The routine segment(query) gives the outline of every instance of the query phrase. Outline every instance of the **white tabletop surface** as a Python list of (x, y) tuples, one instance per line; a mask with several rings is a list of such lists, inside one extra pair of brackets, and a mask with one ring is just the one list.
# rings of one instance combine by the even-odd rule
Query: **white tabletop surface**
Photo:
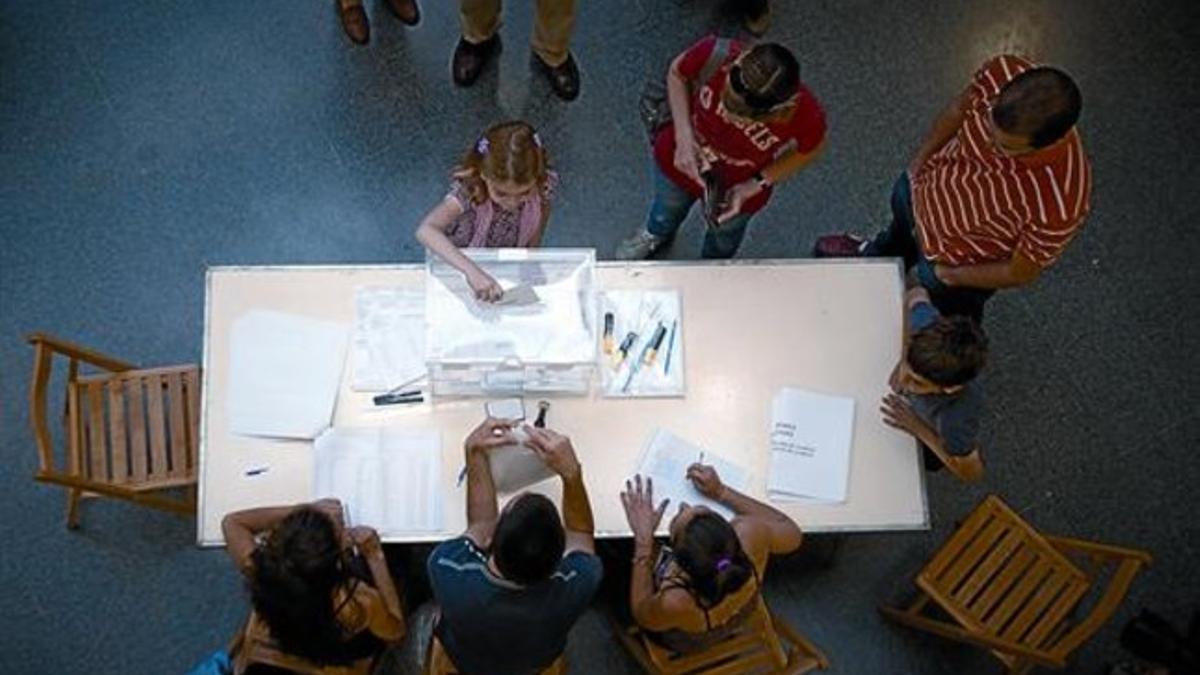
[[(806, 531), (848, 531), (928, 528), (923, 472), (913, 439), (882, 424), (878, 410), (889, 372), (899, 357), (903, 284), (896, 261), (832, 261), (794, 260), (721, 263), (600, 263), (596, 272), (600, 288), (675, 288), (682, 294), (687, 397), (672, 399), (609, 399), (598, 396), (554, 398), (547, 425), (571, 437), (583, 466), (599, 536), (629, 535), (618, 494), (654, 428), (660, 427), (744, 465), (750, 473), (750, 494), (765, 496), (771, 402), (780, 387), (790, 386), (856, 399), (848, 499), (839, 505), (779, 504)], [(253, 309), (270, 309), (353, 324), (355, 288), (366, 284), (421, 288), (424, 270), (422, 265), (320, 267), (218, 267), (208, 271), (205, 327), (198, 542), (202, 545), (222, 545), (221, 518), (230, 511), (261, 505), (300, 503), (312, 499), (312, 443), (241, 436), (230, 432), (225, 410), (231, 322)], [(389, 539), (393, 541), (441, 540), (465, 529), (465, 490), (455, 484), (462, 462), (462, 439), (483, 417), (483, 400), (428, 401), (420, 405), (374, 409), (369, 394), (350, 391), (350, 369), (346, 368), (334, 415), (335, 426), (395, 425), (442, 431), (445, 532)], [(559, 486), (552, 480), (534, 488), (557, 499)], [(246, 477), (247, 468), (267, 466), (270, 471)]]

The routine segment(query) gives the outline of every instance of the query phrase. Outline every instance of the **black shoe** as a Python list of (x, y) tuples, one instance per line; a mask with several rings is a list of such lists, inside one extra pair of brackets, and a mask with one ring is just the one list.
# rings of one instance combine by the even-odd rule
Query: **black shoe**
[(544, 62), (538, 54), (533, 55), (534, 64), (548, 79), (555, 94), (561, 99), (567, 101), (572, 101), (578, 97), (580, 89), (580, 78), (578, 68), (572, 54), (568, 53), (566, 60), (558, 66), (551, 66)]
[(461, 86), (469, 86), (474, 83), (486, 65), (497, 52), (500, 46), (499, 33), (479, 44), (470, 43), (464, 38), (460, 38), (453, 55), (452, 64), (452, 76), (455, 84)]

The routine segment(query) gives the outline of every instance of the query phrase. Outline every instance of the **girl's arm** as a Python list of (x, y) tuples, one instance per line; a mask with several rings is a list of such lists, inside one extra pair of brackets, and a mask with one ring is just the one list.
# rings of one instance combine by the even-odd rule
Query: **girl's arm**
[(739, 519), (763, 524), (768, 534), (768, 546), (771, 554), (784, 554), (796, 550), (801, 545), (802, 533), (799, 527), (790, 517), (771, 506), (723, 485), (715, 469), (711, 466), (697, 463), (688, 468), (687, 477), (700, 493), (723, 504), (733, 510)]
[[(222, 519), (222, 529), (226, 544), (227, 553), (243, 573), (249, 572), (252, 566), (251, 558), (256, 546), (255, 538), (257, 534), (271, 529), (299, 506), (253, 508), (229, 513)], [(328, 514), (340, 529), (343, 522), (341, 503), (335, 499), (322, 499), (310, 505)]]
[(453, 197), (446, 197), (424, 217), (416, 231), (416, 238), (424, 246), (463, 274), (478, 298), (485, 300), (497, 300), (502, 294), (502, 290), (492, 277), (485, 272), (473, 261), (463, 254), (455, 244), (444, 233), (454, 221), (465, 212), (463, 208)]
[(372, 633), (387, 642), (397, 642), (404, 636), (405, 624), (401, 602), (382, 550), (381, 543), (375, 530), (368, 527), (354, 527), (350, 533), (350, 537), (358, 546), (368, 566), (374, 581), (374, 590), (382, 604), (370, 603), (368, 611), (368, 626)]

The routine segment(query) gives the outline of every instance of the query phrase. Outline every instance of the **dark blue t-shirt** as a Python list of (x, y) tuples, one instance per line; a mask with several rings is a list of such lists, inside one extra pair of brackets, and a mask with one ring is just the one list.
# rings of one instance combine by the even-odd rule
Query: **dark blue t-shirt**
[(464, 536), (441, 543), (431, 554), (427, 562), (428, 575), (441, 613), (436, 633), (453, 662), (461, 672), (472, 675), (529, 675), (548, 667), (564, 650), (569, 630), (586, 609), (602, 579), (602, 566), (598, 556), (576, 551), (566, 555), (550, 578), (530, 586), (520, 586), (496, 576), (487, 568), (487, 555), (468, 538)]
[[(935, 429), (943, 440), (947, 452), (954, 456), (967, 456), (976, 449), (980, 418), (983, 412), (983, 400), (977, 379), (965, 384), (962, 389), (952, 394), (907, 395), (909, 402), (916, 414)], [(931, 303), (921, 302), (913, 306), (909, 314), (909, 330), (911, 334), (932, 324), (940, 315)]]

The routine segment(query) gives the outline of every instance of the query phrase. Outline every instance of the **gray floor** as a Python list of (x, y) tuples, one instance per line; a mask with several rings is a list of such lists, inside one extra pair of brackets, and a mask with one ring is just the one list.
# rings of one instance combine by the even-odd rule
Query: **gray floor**
[[(0, 500), (0, 673), (178, 673), (227, 640), (247, 608), (236, 575), (221, 552), (194, 549), (192, 523), (120, 504), (88, 503), (83, 530), (64, 531), (62, 492), (30, 481), (36, 460), (26, 424), (27, 330), (48, 330), (148, 365), (200, 360), (204, 268), (211, 264), (387, 262), (421, 258), (410, 231), (444, 190), (446, 171), (484, 125), (501, 118), (524, 117), (539, 126), (565, 182), (547, 244), (596, 246), (604, 256), (643, 216), (648, 203), (645, 151), (634, 102), (644, 79), (660, 75), (670, 56), (716, 25), (709, 0), (613, 0), (582, 2), (574, 48), (584, 75), (581, 99), (561, 105), (528, 70), (529, 2), (509, 2), (500, 63), (469, 91), (449, 86), (448, 59), (458, 31), (451, 0), (427, 0), (422, 25), (406, 31), (372, 1), (373, 43), (356, 49), (340, 34), (330, 0), (11, 2), (0, 7), (0, 440), (5, 460)], [(940, 475), (931, 481), (932, 532), (849, 536), (828, 569), (801, 555), (774, 568), (767, 585), (771, 605), (829, 651), (840, 673), (973, 673), (993, 670), (989, 657), (883, 624), (873, 606), (894, 596), (952, 526), (984, 493), (997, 492), (1044, 530), (1145, 546), (1158, 556), (1115, 621), (1082, 650), (1070, 672), (1093, 673), (1120, 656), (1117, 628), (1137, 607), (1152, 606), (1181, 623), (1200, 597), (1196, 399), (1196, 223), (1200, 218), (1195, 175), (1199, 21), (1196, 2), (955, 0), (777, 2), (771, 37), (799, 51), (805, 79), (825, 103), (831, 128), (826, 156), (786, 187), (751, 229), (743, 257), (804, 257), (818, 232), (882, 224), (890, 186), (933, 117), (985, 56), (1007, 48), (1032, 53), (1074, 72), (1085, 94), (1084, 139), (1096, 167), (1093, 217), (1061, 263), (1033, 288), (1000, 295), (988, 309), (994, 352), (985, 380), (991, 407), (984, 429), (989, 469), (985, 484), (965, 488)], [(579, 673), (632, 672), (593, 611), (571, 636), (570, 658)], [(695, 221), (669, 254), (686, 259), (700, 249)]]

